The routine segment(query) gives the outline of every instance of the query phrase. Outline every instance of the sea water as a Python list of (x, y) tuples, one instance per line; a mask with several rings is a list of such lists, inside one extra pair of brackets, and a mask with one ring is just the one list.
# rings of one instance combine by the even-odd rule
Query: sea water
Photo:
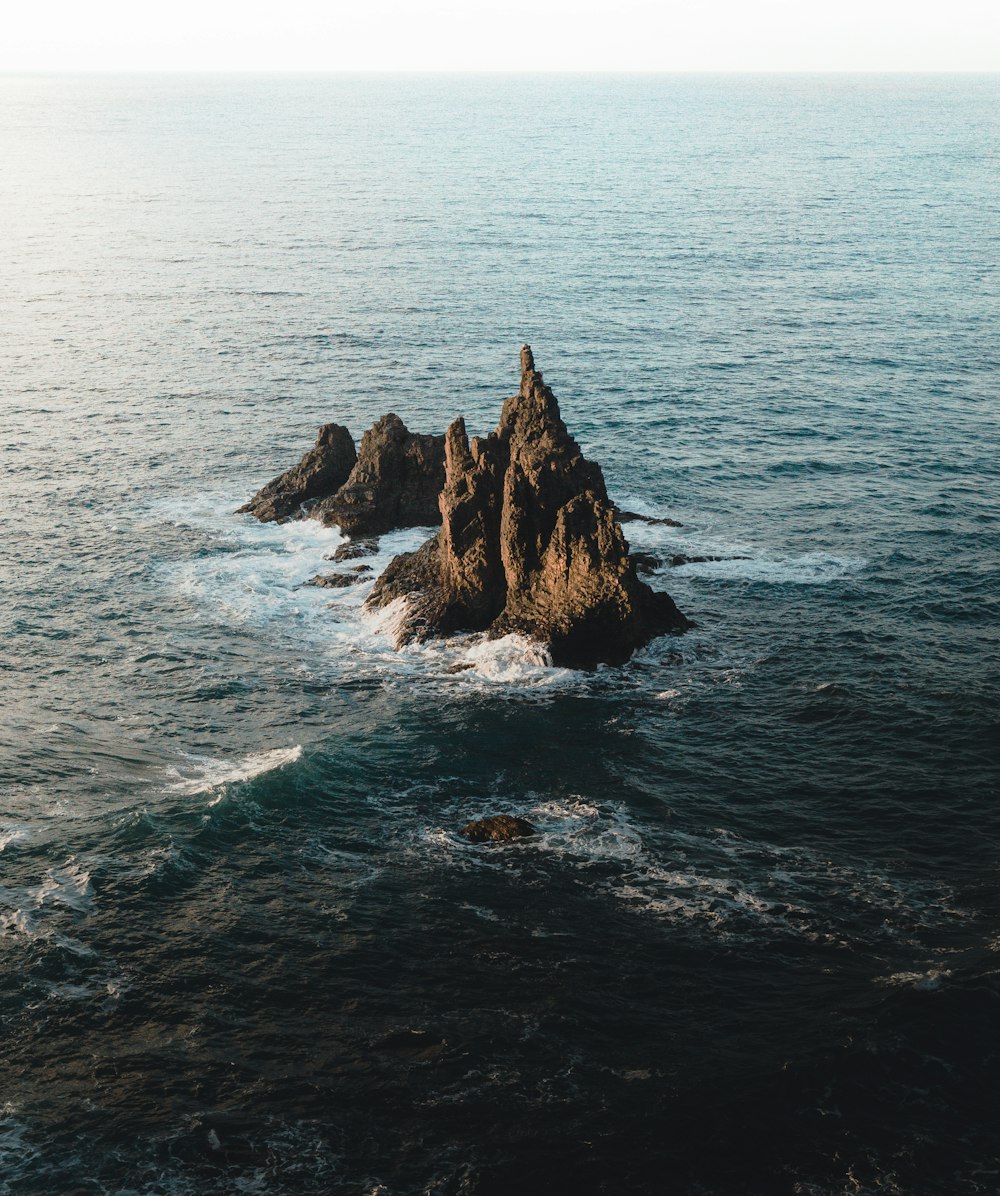
[[(986, 1193), (1000, 1187), (997, 1133), (1000, 916), (998, 785), (1000, 85), (995, 77), (222, 77), (4, 77), (0, 82), (0, 355), (3, 551), (0, 561), (0, 1193), (360, 1193)], [(569, 425), (622, 506), (683, 525), (627, 524), (633, 548), (728, 559), (661, 568), (654, 579), (698, 625), (686, 636), (655, 641), (622, 669), (557, 670), (532, 642), (471, 636), (394, 651), (392, 612), (364, 613), (370, 580), (342, 592), (303, 587), (342, 540), (313, 522), (260, 526), (234, 509), (306, 450), (323, 421), (361, 431), (390, 409), (418, 432), (440, 432), (459, 413), (484, 434), (518, 383), (518, 347), (529, 341)], [(473, 847), (456, 832), (469, 819), (498, 811), (529, 817), (539, 836), (504, 849)], [(374, 571), (430, 534), (419, 528), (383, 537)]]

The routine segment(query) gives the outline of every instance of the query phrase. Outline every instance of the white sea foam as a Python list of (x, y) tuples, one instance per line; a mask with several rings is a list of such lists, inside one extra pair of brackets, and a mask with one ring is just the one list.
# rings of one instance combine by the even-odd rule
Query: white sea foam
[(822, 552), (811, 552), (799, 555), (769, 558), (762, 556), (751, 556), (747, 559), (727, 559), (684, 564), (670, 569), (670, 574), (730, 581), (747, 581), (774, 584), (819, 585), (841, 580), (864, 569), (868, 563), (865, 558), (840, 556)]
[(492, 641), (482, 634), (460, 634), (394, 648), (407, 617), (407, 599), (400, 598), (380, 610), (362, 612), (362, 630), (351, 633), (351, 645), (387, 671), (438, 681), (446, 680), (453, 686), (486, 689), (500, 688), (519, 691), (544, 690), (574, 682), (580, 675), (571, 670), (554, 666), (545, 646), (524, 636), (513, 634)]
[[(213, 792), (228, 785), (249, 781), (258, 776), (286, 766), (300, 759), (303, 750), (301, 745), (249, 754), (235, 761), (188, 755), (185, 765), (168, 767), (167, 774), (176, 778), (167, 787), (169, 791), (189, 796)], [(208, 805), (214, 805), (222, 798), (220, 794)]]
[(0, 937), (22, 936), (35, 939), (44, 932), (45, 920), (60, 909), (67, 909), (80, 915), (89, 912), (94, 896), (89, 868), (71, 856), (63, 865), (50, 867), (38, 885), (19, 889), (0, 890), (0, 904), (7, 907), (0, 911)]
[(35, 900), (38, 907), (56, 904), (65, 906), (78, 912), (85, 912), (90, 906), (93, 895), (90, 871), (71, 858), (64, 866), (49, 868), (40, 886), (35, 891)]
[[(185, 501), (161, 502), (147, 512), (147, 517), (206, 534), (215, 545), (165, 569), (166, 580), (178, 595), (201, 606), (210, 617), (266, 629), (269, 635), (283, 637), (299, 651), (308, 648), (311, 669), (327, 667), (335, 674), (396, 677), (448, 685), (452, 688), (541, 695), (555, 688), (587, 683), (593, 676), (554, 666), (543, 646), (523, 636), (507, 636), (491, 642), (482, 634), (459, 635), (395, 647), (406, 612), (405, 598), (375, 612), (363, 607), (378, 577), (396, 555), (415, 550), (434, 532), (432, 528), (405, 529), (381, 536), (376, 554), (337, 564), (328, 559), (345, 539), (338, 530), (307, 519), (281, 524), (261, 524), (251, 517), (230, 514), (242, 500), (241, 496), (216, 494)], [(351, 570), (368, 565), (356, 584), (339, 589), (303, 585), (316, 574)], [(189, 784), (183, 776), (177, 785)]]
[[(309, 519), (282, 524), (261, 524), (251, 517), (230, 514), (243, 498), (236, 495), (211, 495), (187, 502), (160, 503), (152, 512), (155, 518), (208, 535), (216, 545), (168, 568), (168, 579), (178, 595), (200, 605), (211, 617), (266, 629), (268, 635), (283, 638), (294, 651), (308, 652), (310, 668), (344, 678), (359, 675), (446, 685), (457, 692), (481, 691), (546, 699), (549, 693), (564, 688), (607, 684), (620, 675), (607, 670), (589, 673), (555, 667), (542, 645), (518, 635), (493, 641), (473, 633), (396, 647), (406, 610), (403, 598), (376, 612), (364, 609), (377, 577), (398, 553), (416, 550), (434, 530), (427, 528), (407, 529), (381, 536), (376, 554), (336, 565), (328, 559), (344, 539), (339, 531)], [(863, 567), (864, 560), (817, 553), (785, 558), (768, 556), (744, 545), (725, 544), (706, 534), (638, 522), (626, 526), (636, 548), (664, 546), (690, 555), (749, 556), (750, 560), (726, 560), (661, 570), (666, 585), (670, 575), (776, 583), (821, 584)], [(304, 585), (315, 574), (353, 569), (368, 565), (356, 584), (339, 589)], [(660, 670), (659, 642), (636, 658)], [(664, 699), (682, 696), (675, 687), (660, 693)], [(628, 502), (630, 509), (646, 510), (640, 502)]]
[[(662, 582), (674, 577), (700, 578), (728, 581), (746, 581), (772, 584), (821, 585), (837, 581), (861, 571), (868, 565), (867, 558), (820, 551), (792, 554), (775, 553), (756, 544), (732, 539), (710, 530), (690, 527), (677, 528), (640, 522), (629, 522), (624, 528), (632, 549), (658, 552), (664, 556), (664, 564), (655, 572)], [(673, 555), (722, 558), (672, 566), (666, 563)], [(663, 516), (644, 503), (625, 501), (620, 505), (644, 514)]]
[(935, 991), (941, 988), (942, 982), (952, 975), (951, 969), (943, 969), (931, 968), (923, 972), (905, 971), (878, 978), (877, 983), (891, 987), (906, 987), (921, 991)]
[(0, 828), (0, 853), (6, 850), (8, 846), (23, 841), (29, 837), (29, 831), (27, 827), (23, 825), (14, 825), (8, 824)]

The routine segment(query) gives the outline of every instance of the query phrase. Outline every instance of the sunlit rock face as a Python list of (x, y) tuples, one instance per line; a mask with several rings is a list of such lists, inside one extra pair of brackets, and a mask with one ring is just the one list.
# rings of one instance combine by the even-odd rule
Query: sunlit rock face
[(350, 536), (378, 535), (397, 528), (432, 526), (440, 521), (438, 498), (445, 479), (444, 456), (444, 436), (411, 433), (397, 415), (389, 413), (378, 420), (363, 436), (356, 464), (341, 489), (312, 508), (311, 515), (328, 525), (337, 525)]
[(576, 667), (625, 662), (636, 648), (661, 634), (691, 626), (669, 597), (639, 581), (599, 465), (586, 459), (563, 423), (555, 396), (536, 369), (530, 347), (521, 350), (520, 392), (505, 402), (497, 429), (485, 438), (468, 438), (463, 419), (454, 420), (445, 437), (445, 481), (439, 497), (441, 531), (417, 551), (395, 558), (378, 582), (368, 603), (377, 608), (405, 596), (408, 615), (399, 623), (401, 642), (460, 630), (487, 631), (493, 638), (516, 632), (547, 643), (554, 663)]

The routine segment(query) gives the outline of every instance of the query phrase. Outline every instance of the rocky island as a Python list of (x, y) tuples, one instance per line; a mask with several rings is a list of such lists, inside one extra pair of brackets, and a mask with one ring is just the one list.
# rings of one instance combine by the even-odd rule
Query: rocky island
[(493, 639), (515, 632), (546, 643), (554, 663), (571, 667), (622, 663), (652, 638), (692, 626), (668, 595), (641, 582), (621, 528), (621, 515), (609, 498), (600, 465), (585, 458), (563, 422), (555, 396), (536, 369), (530, 347), (522, 347), (520, 392), (505, 401), (497, 428), (486, 437), (468, 437), (463, 418), (455, 419), (443, 437), (411, 434), (397, 415), (385, 415), (363, 438), (360, 452), (353, 462), (340, 425), (323, 427), (315, 448), (295, 467), (262, 489), (242, 510), (263, 519), (307, 515), (341, 527), (350, 536), (379, 534), (398, 527), (442, 525), (418, 551), (397, 556), (378, 579), (367, 603), (374, 610), (402, 599), (396, 645), (462, 631), (485, 632)]

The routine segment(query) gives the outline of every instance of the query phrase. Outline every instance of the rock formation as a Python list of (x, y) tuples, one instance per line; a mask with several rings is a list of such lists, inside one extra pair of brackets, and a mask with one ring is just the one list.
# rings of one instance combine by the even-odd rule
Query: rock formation
[(315, 447), (307, 452), (299, 463), (266, 485), (236, 513), (250, 513), (263, 522), (277, 521), (281, 522), (300, 514), (302, 504), (310, 500), (322, 498), (335, 492), (348, 480), (357, 460), (355, 446), (348, 428), (332, 423), (320, 427)]
[(625, 662), (636, 648), (655, 636), (691, 626), (666, 593), (654, 591), (638, 579), (599, 465), (586, 460), (562, 421), (555, 397), (535, 367), (529, 346), (521, 352), (522, 375), (520, 392), (505, 402), (497, 429), (487, 437), (468, 439), (463, 419), (454, 420), (445, 437), (445, 482), (439, 498), (442, 528), (416, 552), (396, 557), (378, 581), (368, 603), (377, 608), (405, 596), (408, 610), (400, 630), (400, 642), (461, 630), (487, 631), (493, 639), (515, 631), (547, 643), (554, 663), (575, 666)]
[[(348, 536), (376, 536), (394, 529), (415, 526), (434, 526), (440, 522), (438, 496), (444, 483), (444, 435), (411, 434), (397, 415), (389, 413), (363, 435), (359, 453), (347, 428), (331, 423), (320, 429), (316, 445), (297, 465), (269, 483), (236, 513), (249, 513), (262, 521), (282, 521), (308, 514), (328, 525), (338, 525)], [(354, 554), (345, 550), (343, 559)]]
[(501, 814), (470, 822), (458, 832), (474, 843), (493, 842), (507, 842), (521, 838), (533, 836), (537, 833), (536, 828), (527, 820), (511, 815)]
[(357, 461), (349, 477), (339, 490), (316, 505), (309, 514), (327, 525), (337, 525), (349, 536), (373, 536), (398, 528), (436, 525), (440, 520), (438, 496), (444, 483), (445, 471), (444, 435), (411, 434), (397, 415), (391, 413), (384, 416), (363, 436)]
[(326, 574), (317, 574), (302, 584), (306, 586), (325, 588), (334, 588), (339, 589), (362, 583), (367, 580), (364, 576), (359, 575), (355, 572), (345, 573), (337, 572)]
[(333, 553), (324, 558), (338, 562), (348, 561), (362, 557), (374, 555), (378, 552), (378, 539), (373, 537), (351, 540), (339, 545)]

